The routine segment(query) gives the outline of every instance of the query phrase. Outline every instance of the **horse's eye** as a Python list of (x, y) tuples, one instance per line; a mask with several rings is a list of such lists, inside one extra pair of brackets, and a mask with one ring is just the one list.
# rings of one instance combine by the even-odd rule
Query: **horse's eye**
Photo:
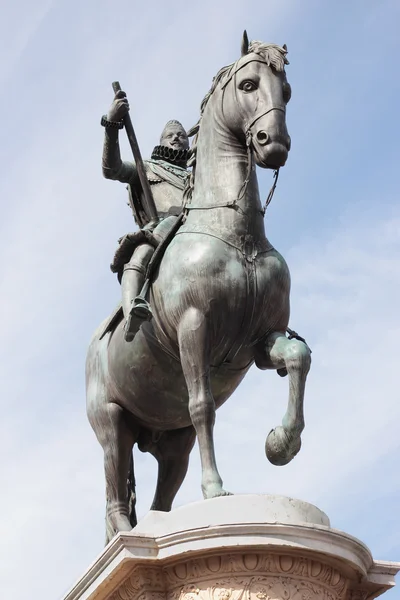
[(241, 86), (240, 86), (243, 91), (247, 93), (255, 91), (257, 88), (256, 84), (253, 81), (247, 80), (243, 82), (242, 82)]
[(290, 101), (291, 97), (291, 87), (289, 83), (285, 81), (283, 84), (283, 96), (285, 103), (288, 103)]

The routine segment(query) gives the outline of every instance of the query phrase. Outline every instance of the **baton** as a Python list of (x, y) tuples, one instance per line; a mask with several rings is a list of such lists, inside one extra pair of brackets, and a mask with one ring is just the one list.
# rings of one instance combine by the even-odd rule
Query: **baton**
[[(148, 211), (148, 216), (151, 221), (158, 221), (158, 213), (146, 174), (141, 154), (133, 126), (129, 113), (124, 116), (123, 121), (127, 135), (137, 168), (139, 178), (144, 195)], [(118, 81), (111, 83), (115, 94), (119, 91), (121, 91), (120, 83)]]

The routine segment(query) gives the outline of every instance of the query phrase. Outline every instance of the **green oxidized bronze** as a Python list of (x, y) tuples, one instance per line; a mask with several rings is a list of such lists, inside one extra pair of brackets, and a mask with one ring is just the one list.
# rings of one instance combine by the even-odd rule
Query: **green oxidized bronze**
[[(141, 322), (131, 341), (126, 342), (124, 318), (99, 339), (105, 328), (104, 322), (94, 334), (87, 357), (87, 409), (90, 422), (104, 450), (107, 505), (107, 535), (109, 540), (116, 532), (129, 530), (136, 524), (132, 450), (135, 444), (143, 451), (151, 452), (159, 463), (159, 475), (152, 509), (168, 511), (187, 471), (189, 456), (197, 434), (202, 468), (202, 490), (205, 499), (225, 495), (214, 452), (213, 429), (216, 409), (226, 401), (241, 382), (251, 366), (288, 373), (289, 397), (287, 410), (281, 425), (272, 430), (267, 437), (266, 450), (269, 461), (279, 465), (287, 464), (300, 450), (300, 436), (304, 427), (303, 404), (305, 384), (311, 361), (309, 348), (301, 340), (288, 338), (290, 277), (286, 262), (266, 237), (255, 166), (277, 170), (285, 164), (291, 145), (286, 126), (286, 106), (290, 98), (290, 87), (286, 78), (286, 48), (259, 42), (249, 43), (244, 35), (241, 59), (220, 70), (202, 104), (200, 122), (190, 133), (196, 135), (192, 145), (191, 172), (185, 191), (186, 205), (182, 216), (167, 215), (171, 207), (182, 205), (183, 187), (176, 187), (167, 179), (154, 183), (160, 175), (147, 163), (146, 169), (157, 208), (165, 218), (146, 234), (146, 223), (142, 222), (142, 240), (128, 264), (141, 267), (141, 284), (145, 276), (144, 266), (162, 248), (162, 263), (153, 269), (148, 297), (153, 318)], [(104, 175), (135, 186), (134, 165), (120, 161), (117, 129), (105, 128)], [(107, 120), (119, 122), (128, 111), (126, 96), (118, 92)], [(127, 274), (140, 272), (123, 268), (122, 285), (124, 312), (129, 313), (134, 295), (123, 282)], [(180, 128), (181, 150), (186, 148), (187, 136)], [(178, 135), (179, 126), (175, 125), (171, 138)], [(163, 137), (161, 146), (170, 146)], [(167, 247), (161, 245), (166, 238), (169, 243)]]

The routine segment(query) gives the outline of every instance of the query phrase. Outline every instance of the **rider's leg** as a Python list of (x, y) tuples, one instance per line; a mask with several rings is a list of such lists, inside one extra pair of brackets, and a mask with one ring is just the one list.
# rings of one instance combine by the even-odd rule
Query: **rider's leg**
[[(125, 334), (126, 341), (132, 341), (141, 324), (145, 320), (150, 320), (152, 316), (151, 308), (145, 297), (146, 293), (145, 291), (141, 294), (145, 279), (147, 267), (152, 256), (155, 250), (152, 245), (144, 243), (140, 245), (136, 248), (130, 261), (125, 265), (121, 281), (122, 289), (122, 297), (123, 311), (126, 319)], [(174, 215), (162, 220), (153, 231), (153, 237), (156, 242), (161, 244), (174, 226), (178, 220)]]
[(122, 304), (124, 315), (126, 320), (125, 333), (125, 340), (132, 341), (142, 322), (147, 319), (151, 319), (151, 310), (146, 300), (141, 298), (134, 302), (139, 295), (144, 284), (147, 266), (154, 252), (154, 248), (148, 244), (142, 244), (136, 248), (129, 263), (125, 265), (121, 281), (122, 295)]

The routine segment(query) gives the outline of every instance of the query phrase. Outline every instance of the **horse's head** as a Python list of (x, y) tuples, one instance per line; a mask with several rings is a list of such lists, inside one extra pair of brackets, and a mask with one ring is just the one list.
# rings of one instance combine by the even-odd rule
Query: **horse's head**
[(284, 66), (289, 63), (286, 58), (287, 48), (255, 41), (248, 43), (246, 31), (243, 38), (241, 58), (226, 71), (221, 79), (221, 86), (224, 91), (223, 110), (225, 121), (230, 130), (240, 139), (245, 140), (253, 148), (256, 164), (262, 167), (277, 169), (286, 163), (291, 142), (286, 125), (286, 106), (290, 99), (291, 91), (290, 86), (287, 81)]

